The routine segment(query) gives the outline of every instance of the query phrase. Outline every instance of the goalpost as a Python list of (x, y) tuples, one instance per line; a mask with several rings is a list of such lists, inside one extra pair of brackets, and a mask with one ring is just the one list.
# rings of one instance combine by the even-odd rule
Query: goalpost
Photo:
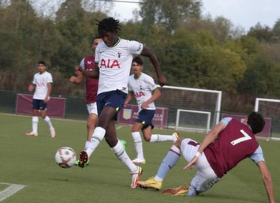
[(210, 128), (217, 124), (220, 119), (221, 104), (222, 96), (222, 91), (192, 88), (169, 86), (165, 86), (160, 89), (161, 95), (156, 102), (156, 107), (163, 107), (168, 108), (168, 121), (167, 127), (176, 129), (185, 130), (194, 130), (192, 131), (202, 130), (208, 132)]
[(204, 132), (208, 133), (210, 130), (210, 126), (211, 112), (202, 111), (186, 110), (182, 109), (178, 109), (177, 111), (177, 115), (176, 120), (175, 130), (186, 130), (200, 132)]
[(280, 140), (280, 100), (275, 99), (261, 98), (256, 98), (255, 103), (255, 108), (254, 110), (261, 113), (264, 117), (267, 117), (271, 119), (271, 138), (269, 139)]

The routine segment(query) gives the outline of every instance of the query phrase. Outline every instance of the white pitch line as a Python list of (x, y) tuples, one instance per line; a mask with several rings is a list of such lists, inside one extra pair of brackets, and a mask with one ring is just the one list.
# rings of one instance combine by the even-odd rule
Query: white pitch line
[(122, 128), (122, 126), (118, 126), (116, 129), (118, 130)]
[(26, 186), (17, 184), (4, 183), (0, 182), (0, 184), (6, 185), (10, 185), (8, 187), (1, 191), (0, 192), (0, 202), (6, 199), (16, 193), (20, 190), (24, 188)]

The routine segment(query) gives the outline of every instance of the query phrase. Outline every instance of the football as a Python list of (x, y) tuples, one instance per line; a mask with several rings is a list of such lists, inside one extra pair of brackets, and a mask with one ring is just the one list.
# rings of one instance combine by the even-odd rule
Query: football
[(74, 164), (76, 160), (76, 152), (70, 147), (60, 147), (62, 148), (58, 149), (55, 155), (55, 160), (58, 165), (62, 168), (69, 168), (74, 165)]

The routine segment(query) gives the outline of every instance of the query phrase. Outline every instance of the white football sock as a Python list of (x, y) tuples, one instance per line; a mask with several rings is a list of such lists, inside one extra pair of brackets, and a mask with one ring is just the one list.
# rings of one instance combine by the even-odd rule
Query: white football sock
[(137, 158), (142, 159), (144, 159), (143, 149), (141, 136), (140, 133), (141, 132), (132, 132), (132, 136), (134, 141), (135, 148), (137, 153)]
[(53, 127), (50, 119), (47, 115), (44, 119), (47, 124), (48, 124), (49, 128), (53, 128)]
[(85, 143), (85, 148), (83, 149), (87, 150), (89, 147), (90, 143), (91, 142), (87, 140)]
[(118, 139), (118, 142), (115, 147), (111, 148), (111, 149), (115, 154), (129, 169), (131, 173), (133, 173), (137, 171), (138, 170), (137, 166), (133, 163), (125, 151), (120, 141)]
[(96, 127), (93, 133), (90, 143), (88, 144), (88, 148), (86, 150), (87, 153), (89, 157), (90, 157), (93, 152), (94, 152), (97, 147), (101, 142), (103, 139), (105, 135), (106, 131), (104, 128), (100, 127)]
[(149, 142), (158, 142), (167, 141), (171, 141), (175, 142), (176, 141), (176, 137), (172, 135), (163, 135), (157, 134), (153, 134), (152, 133), (151, 138)]
[(32, 132), (37, 134), (38, 132), (38, 124), (39, 120), (38, 116), (33, 116), (32, 119)]

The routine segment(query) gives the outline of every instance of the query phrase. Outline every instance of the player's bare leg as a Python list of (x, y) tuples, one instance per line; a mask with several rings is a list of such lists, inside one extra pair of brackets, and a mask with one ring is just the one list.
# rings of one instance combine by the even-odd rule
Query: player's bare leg
[(88, 145), (89, 144), (91, 139), (96, 125), (98, 121), (98, 116), (96, 114), (92, 113), (90, 113), (87, 120), (87, 135), (86, 140), (85, 149), (87, 149)]
[(90, 141), (92, 137), (92, 135), (94, 131), (96, 125), (98, 121), (98, 116), (96, 114), (92, 113), (90, 114), (89, 115), (87, 121), (87, 140)]
[(137, 158), (136, 158), (132, 161), (137, 164), (145, 164), (146, 162), (145, 158), (144, 157), (143, 146), (141, 136), (139, 131), (142, 129), (143, 136), (146, 142), (154, 142), (171, 141), (176, 142), (179, 137), (180, 137), (178, 133), (176, 133), (176, 132), (171, 135), (164, 135), (156, 134), (152, 134), (152, 126), (149, 126), (143, 129), (143, 124), (141, 123), (135, 123), (132, 129), (132, 136), (134, 140), (134, 143), (137, 154)]
[(153, 134), (152, 133), (152, 127), (150, 126), (142, 130), (144, 138), (147, 142), (155, 142), (172, 141), (174, 143), (176, 142), (178, 138), (177, 134), (173, 133), (172, 135)]

